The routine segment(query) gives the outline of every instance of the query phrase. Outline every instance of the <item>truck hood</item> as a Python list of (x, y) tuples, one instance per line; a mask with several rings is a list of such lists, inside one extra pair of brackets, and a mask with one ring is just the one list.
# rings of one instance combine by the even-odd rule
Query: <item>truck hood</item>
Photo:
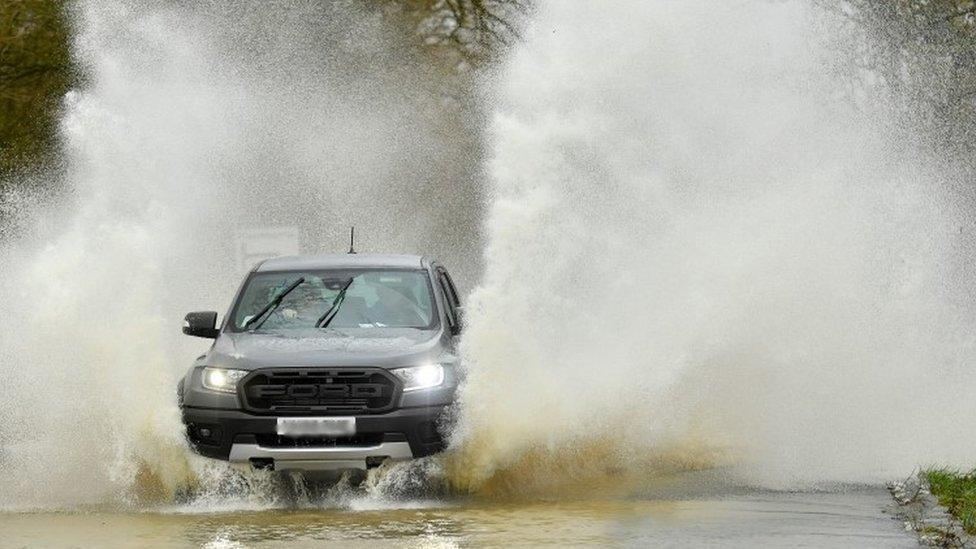
[(407, 328), (354, 328), (325, 330), (317, 329), (284, 332), (246, 333), (222, 333), (208, 353), (201, 358), (201, 362), (213, 366), (248, 370), (274, 366), (291, 367), (374, 366), (386, 368), (410, 366), (443, 359), (446, 349), (442, 330), (422, 330)]

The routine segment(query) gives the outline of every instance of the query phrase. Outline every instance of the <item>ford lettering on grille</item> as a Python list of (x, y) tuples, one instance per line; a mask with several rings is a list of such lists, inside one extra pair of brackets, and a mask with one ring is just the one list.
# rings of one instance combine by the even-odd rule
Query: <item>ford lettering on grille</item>
[(342, 398), (346, 397), (361, 398), (373, 398), (382, 396), (391, 390), (390, 386), (377, 383), (358, 383), (356, 384), (344, 384), (340, 385), (326, 384), (260, 385), (251, 388), (253, 394), (258, 398), (266, 398), (283, 396), (303, 398)]
[(319, 413), (324, 415), (374, 413), (386, 411), (393, 407), (398, 393), (398, 383), (392, 375), (380, 368), (361, 368), (355, 369), (277, 368), (257, 370), (248, 375), (242, 382), (242, 399), (247, 410), (257, 413), (280, 414), (312, 414)]

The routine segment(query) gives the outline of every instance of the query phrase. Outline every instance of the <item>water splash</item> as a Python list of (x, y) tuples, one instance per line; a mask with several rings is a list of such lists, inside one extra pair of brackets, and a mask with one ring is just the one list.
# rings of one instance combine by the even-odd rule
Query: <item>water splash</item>
[(282, 478), (238, 474), (186, 454), (173, 396), (174, 383), (203, 344), (179, 337), (176, 326), (188, 309), (223, 309), (239, 278), (229, 237), (239, 225), (287, 221), (301, 226), (310, 251), (342, 241), (346, 225), (370, 226), (360, 243), (364, 249), (439, 252), (453, 267), (478, 245), (470, 229), (482, 216), (477, 185), (477, 128), (459, 132), (455, 113), (425, 85), (430, 75), (399, 56), (380, 17), (347, 4), (295, 2), (270, 11), (260, 1), (226, 8), (92, 0), (75, 3), (76, 55), (89, 80), (65, 99), (62, 129), (65, 146), (64, 194), (7, 198), (20, 232), (0, 244), (0, 367), (6, 397), (0, 404), (0, 507), (181, 503), (178, 511), (318, 505), (324, 500), (352, 507), (466, 491), (492, 496), (589, 494), (684, 470), (718, 466), (749, 483), (795, 487), (821, 482), (874, 481), (929, 461), (967, 466), (976, 456), (976, 443), (964, 437), (967, 399), (975, 387), (972, 361), (971, 224), (966, 200), (886, 119), (885, 101), (847, 102), (823, 39), (832, 33), (801, 2), (747, 2), (721, 6), (661, 1), (542, 3), (504, 75), (494, 107), (486, 274), (470, 303), (463, 353), (470, 369), (455, 446), (445, 458), (382, 470), (367, 479), (365, 501), (342, 491), (317, 495)]
[(301, 228), (306, 251), (331, 250), (344, 245), (348, 225), (358, 225), (362, 251), (428, 251), (456, 260), (471, 243), (470, 218), (446, 219), (430, 213), (448, 203), (462, 207), (476, 198), (471, 128), (462, 127), (466, 108), (439, 95), (435, 68), (417, 62), (381, 13), (347, 3), (289, 3), (239, 2), (227, 6), (84, 0), (71, 4), (75, 56), (85, 75), (84, 84), (64, 99), (62, 122), (64, 178), (43, 180), (47, 193), (4, 197), (4, 209), (15, 209), (0, 249), (0, 303), (0, 373), (5, 381), (0, 416), (0, 507), (57, 507), (84, 504), (142, 505), (176, 501), (187, 494), (228, 496), (234, 492), (250, 502), (252, 484), (188, 456), (175, 403), (175, 383), (206, 344), (180, 335), (181, 316), (188, 310), (224, 310), (243, 273), (235, 258), (237, 228), (278, 223)]
[(662, 1), (607, 4), (598, 2), (544, 3), (506, 70), (492, 125), (492, 183), (485, 279), (470, 300), (464, 355), (469, 371), (456, 443), (462, 456), (453, 481), (478, 492), (503, 483), (517, 492), (541, 473), (527, 462), (568, 459), (564, 480), (579, 478), (602, 462), (640, 472), (645, 456), (669, 448), (696, 448), (740, 480), (778, 488), (835, 482), (875, 482), (933, 461), (968, 466), (976, 459), (976, 442), (966, 434), (968, 400), (975, 388), (971, 270), (964, 258), (972, 255), (972, 224), (962, 195), (912, 141), (896, 131), (881, 94), (859, 105), (848, 100), (849, 75), (839, 75), (833, 23), (801, 2), (690, 3)]

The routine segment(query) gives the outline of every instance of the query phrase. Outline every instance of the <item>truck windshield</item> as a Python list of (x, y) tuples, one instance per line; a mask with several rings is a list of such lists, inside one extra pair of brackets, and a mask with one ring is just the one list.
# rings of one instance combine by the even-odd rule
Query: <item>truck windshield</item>
[[(267, 304), (298, 279), (305, 280), (286, 295), (261, 322), (251, 322), (250, 329), (258, 325), (260, 331), (304, 330), (316, 328), (327, 313), (331, 318), (328, 328), (433, 328), (436, 319), (429, 279), (425, 271), (399, 270), (335, 270), (331, 271), (299, 271), (255, 273), (250, 276), (232, 314), (232, 331), (246, 331), (249, 323)], [(341, 291), (348, 286), (344, 296), (337, 300)]]

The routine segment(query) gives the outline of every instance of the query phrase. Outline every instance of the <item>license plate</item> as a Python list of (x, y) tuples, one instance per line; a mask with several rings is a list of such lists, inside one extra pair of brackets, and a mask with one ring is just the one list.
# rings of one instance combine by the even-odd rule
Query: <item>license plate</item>
[(310, 436), (350, 436), (356, 433), (355, 417), (323, 417), (321, 418), (278, 418), (276, 431), (279, 436), (293, 437)]

